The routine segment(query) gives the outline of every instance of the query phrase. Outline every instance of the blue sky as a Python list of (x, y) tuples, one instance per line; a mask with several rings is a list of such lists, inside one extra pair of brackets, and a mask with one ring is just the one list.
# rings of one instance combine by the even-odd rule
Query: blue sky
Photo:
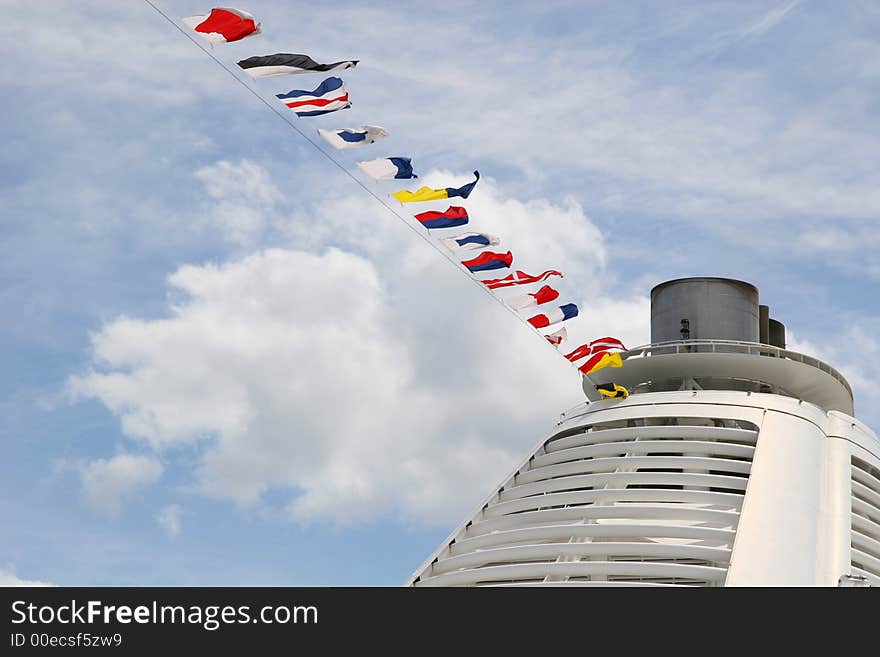
[[(3, 150), (0, 154), (0, 296), (2, 440), (7, 454), (0, 465), (0, 581), (40, 581), (68, 585), (398, 585), (582, 395), (576, 373), (538, 338), (292, 131), (144, 3), (132, 2), (29, 3), (16, 7), (2, 27)], [(583, 311), (568, 329), (573, 343), (609, 333), (637, 345), (648, 341), (648, 291), (663, 279), (694, 275), (730, 276), (751, 281), (789, 331), (790, 346), (825, 359), (846, 374), (855, 389), (857, 416), (880, 426), (880, 268), (875, 255), (880, 244), (880, 5), (874, 2), (710, 2), (444, 3), (307, 5), (256, 0), (241, 6), (262, 21), (264, 34), (211, 51), (228, 64), (255, 54), (299, 51), (320, 60), (361, 59), (358, 69), (342, 74), (354, 102), (350, 110), (297, 123), (307, 130), (377, 124), (392, 131), (386, 141), (338, 156), (343, 165), (386, 155), (411, 156), (424, 185), (462, 185), (476, 168), (485, 176), (467, 203), (474, 226), (500, 236), (525, 271), (559, 268), (567, 274), (557, 287)], [(254, 82), (264, 96), (317, 85), (321, 78), (306, 74)], [(171, 0), (157, 4), (173, 17), (202, 13), (208, 6)], [(379, 195), (400, 187), (365, 181)]]

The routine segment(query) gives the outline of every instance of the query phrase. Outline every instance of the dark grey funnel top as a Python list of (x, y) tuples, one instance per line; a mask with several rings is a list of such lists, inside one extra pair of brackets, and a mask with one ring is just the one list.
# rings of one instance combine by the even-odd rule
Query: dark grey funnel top
[(759, 295), (756, 287), (746, 282), (731, 279), (708, 277), (695, 277), (672, 280), (656, 285), (651, 292), (651, 342), (655, 344), (661, 342), (685, 340), (732, 340), (759, 343), (760, 331)]

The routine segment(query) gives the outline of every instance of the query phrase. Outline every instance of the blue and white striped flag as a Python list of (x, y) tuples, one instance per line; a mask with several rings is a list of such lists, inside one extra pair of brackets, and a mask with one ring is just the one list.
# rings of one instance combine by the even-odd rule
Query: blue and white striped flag
[(285, 94), (275, 95), (300, 117), (316, 116), (350, 107), (349, 97), (341, 79), (336, 77), (331, 77), (324, 80), (314, 91), (293, 90)]

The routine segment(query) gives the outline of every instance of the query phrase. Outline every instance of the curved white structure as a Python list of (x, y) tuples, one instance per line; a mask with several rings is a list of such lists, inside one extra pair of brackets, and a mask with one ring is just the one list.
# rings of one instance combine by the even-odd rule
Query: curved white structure
[(627, 352), (623, 369), (606, 368), (583, 383), (588, 396), (595, 396), (594, 385), (612, 380), (632, 389), (630, 398), (590, 401), (565, 413), (557, 426), (461, 527), (408, 580), (412, 586), (452, 586), (547, 585), (598, 586), (880, 585), (880, 440), (852, 415), (852, 397), (845, 379), (824, 363), (777, 347), (733, 341), (700, 340), (652, 345)]

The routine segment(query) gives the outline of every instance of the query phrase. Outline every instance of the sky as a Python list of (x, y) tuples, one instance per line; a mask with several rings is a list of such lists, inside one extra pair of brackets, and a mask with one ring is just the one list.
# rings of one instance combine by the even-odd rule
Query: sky
[[(361, 184), (381, 199), (401, 188), (457, 186), (483, 175), (466, 204), (473, 228), (498, 235), (525, 272), (559, 269), (560, 302), (576, 302), (581, 315), (568, 323), (570, 345), (611, 334), (634, 346), (649, 342), (649, 289), (667, 278), (724, 275), (752, 282), (788, 331), (789, 347), (824, 359), (845, 374), (855, 390), (856, 416), (880, 427), (880, 82), (880, 2), (493, 2), (308, 4), (255, 0), (239, 6), (262, 22), (262, 35), (208, 49), (227, 66), (252, 55), (295, 51), (320, 61), (361, 60), (356, 69), (342, 72), (353, 107), (327, 116), (289, 121), (302, 130), (383, 125), (392, 135), (381, 143), (325, 157), (145, 2), (4, 2), (0, 180), (0, 409), (0, 442), (0, 582), (69, 585), (399, 585), (553, 427), (561, 412), (584, 400), (577, 374), (550, 346), (424, 238), (410, 214), (447, 204), (384, 208)], [(411, 156), (420, 180), (372, 182), (353, 163), (384, 156)], [(274, 94), (315, 87), (324, 78), (312, 73), (249, 83), (271, 105)], [(172, 19), (203, 13), (210, 7), (188, 0), (156, 0)]]

